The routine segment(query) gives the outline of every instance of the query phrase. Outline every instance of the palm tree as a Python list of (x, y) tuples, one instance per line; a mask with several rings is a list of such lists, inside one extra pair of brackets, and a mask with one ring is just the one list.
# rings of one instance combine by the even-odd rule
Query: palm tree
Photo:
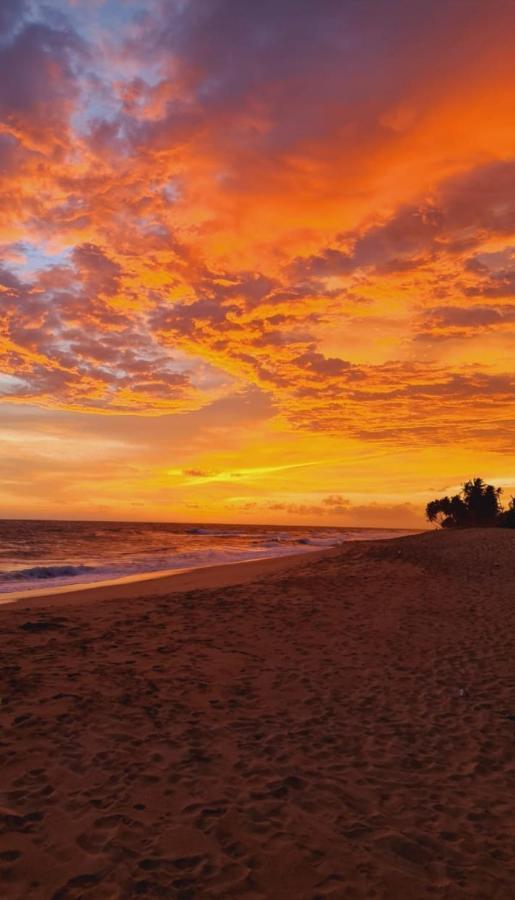
[(496, 488), (492, 485), (488, 485), (480, 478), (476, 478), (464, 484), (463, 491), (463, 499), (468, 511), (468, 524), (477, 526), (494, 525), (501, 511), (500, 496), (502, 492), (502, 488)]
[(444, 528), (455, 527), (491, 526), (499, 524), (502, 511), (500, 500), (502, 489), (487, 484), (480, 478), (475, 478), (465, 483), (460, 493), (455, 495), (450, 498), (446, 496), (429, 502), (426, 507), (426, 518), (431, 522), (437, 522)]
[(499, 523), (501, 527), (510, 528), (515, 528), (515, 498), (512, 496), (508, 509), (502, 512), (499, 518)]

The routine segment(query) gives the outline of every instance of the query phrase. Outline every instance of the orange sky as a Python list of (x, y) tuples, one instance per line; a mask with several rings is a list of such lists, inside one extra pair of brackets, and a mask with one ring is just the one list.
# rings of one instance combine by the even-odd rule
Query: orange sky
[(515, 493), (515, 53), (515, 7), (511, 0), (430, 2), (355, 0), (190, 0), (119, 0), (36, 3), (4, 0), (0, 9), (0, 514), (4, 516), (279, 522), (419, 526), (427, 500), (478, 474)]

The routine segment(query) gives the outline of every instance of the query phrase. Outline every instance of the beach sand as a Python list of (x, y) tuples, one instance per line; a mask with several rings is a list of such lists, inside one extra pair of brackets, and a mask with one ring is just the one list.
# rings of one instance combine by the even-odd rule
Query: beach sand
[(488, 900), (515, 897), (515, 532), (474, 530), (460, 533), (435, 532), (383, 542), (350, 544), (328, 553), (237, 567), (223, 573), (203, 571), (173, 593), (132, 586), (126, 602), (94, 590), (0, 607), (1, 670), (0, 801), (0, 896), (7, 899), (102, 900), (137, 897), (308, 900), (327, 898), (471, 898)]

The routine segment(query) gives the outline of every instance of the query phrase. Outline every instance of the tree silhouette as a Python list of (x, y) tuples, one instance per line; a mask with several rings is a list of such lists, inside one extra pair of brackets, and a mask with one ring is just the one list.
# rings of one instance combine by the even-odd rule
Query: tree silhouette
[(469, 525), (483, 526), (494, 525), (501, 511), (500, 497), (502, 492), (502, 488), (496, 488), (492, 485), (488, 485), (480, 478), (476, 478), (464, 484), (463, 491), (463, 499), (468, 512)]
[(515, 528), (515, 499), (513, 496), (510, 501), (509, 507), (500, 514), (499, 519), (499, 526), (507, 528)]
[[(502, 489), (485, 483), (482, 478), (475, 478), (465, 483), (460, 493), (451, 497), (447, 496), (430, 501), (426, 507), (426, 518), (431, 522), (438, 522), (443, 528), (458, 527), (482, 527), (503, 524), (500, 519), (506, 514), (502, 512), (500, 500)], [(512, 514), (515, 520), (515, 508)]]

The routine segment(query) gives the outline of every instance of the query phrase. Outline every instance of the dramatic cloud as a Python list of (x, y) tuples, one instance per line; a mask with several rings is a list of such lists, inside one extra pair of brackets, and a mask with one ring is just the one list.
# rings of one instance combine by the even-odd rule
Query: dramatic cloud
[(509, 305), (503, 305), (495, 306), (471, 306), (467, 307), (449, 306), (436, 307), (425, 311), (424, 326), (432, 330), (440, 328), (445, 330), (454, 328), (461, 329), (478, 329), (515, 323), (515, 304)]
[[(513, 107), (515, 102), (514, 5), (507, 0), (461, 3), (281, 0), (201, 0), (197, 2), (49, 0), (3, 0), (0, 17), (0, 395), (14, 408), (76, 415), (85, 431), (96, 413), (136, 432), (152, 417), (169, 416), (162, 456), (175, 453), (173, 433), (184, 424), (205, 438), (172, 468), (197, 485), (214, 492), (210, 501), (222, 515), (229, 490), (223, 472), (265, 469), (276, 505), (263, 507), (272, 516), (330, 515), (346, 508), (340, 485), (325, 484), (317, 500), (280, 497), (271, 469), (316, 458), (345, 459), (344, 447), (417, 453), (449, 444), (481, 454), (512, 452), (515, 445), (515, 173)], [(412, 520), (401, 496), (381, 502)], [(301, 470), (287, 468), (281, 477), (293, 480)], [(216, 415), (232, 425), (216, 430)], [(224, 445), (234, 456), (217, 459)]]

